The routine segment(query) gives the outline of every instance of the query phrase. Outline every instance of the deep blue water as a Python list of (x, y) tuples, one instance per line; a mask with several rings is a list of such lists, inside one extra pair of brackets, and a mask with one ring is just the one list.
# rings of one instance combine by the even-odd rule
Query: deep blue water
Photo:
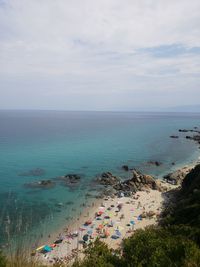
[[(45, 234), (59, 227), (70, 217), (80, 212), (80, 205), (86, 201), (85, 193), (91, 192), (91, 182), (99, 173), (110, 170), (115, 174), (125, 178), (127, 174), (120, 169), (123, 164), (127, 164), (131, 167), (136, 167), (157, 177), (172, 170), (172, 162), (176, 163), (175, 167), (182, 164), (190, 162), (198, 157), (198, 147), (191, 141), (184, 139), (185, 135), (177, 132), (179, 128), (192, 128), (200, 125), (200, 114), (157, 113), (83, 112), (41, 111), (0, 111), (0, 235), (3, 242), (5, 234), (9, 228), (13, 236), (13, 232), (33, 235), (41, 233)], [(47, 190), (26, 188), (23, 184), (43, 179), (52, 179), (70, 173), (76, 173), (82, 175), (80, 185), (74, 188), (69, 188), (59, 183), (53, 188)], [(152, 160), (157, 160), (164, 163), (159, 167), (148, 166), (143, 163)], [(42, 169), (43, 173), (39, 176), (34, 176), (29, 172), (37, 168)], [(170, 139), (169, 135), (178, 133), (180, 139)], [(57, 206), (60, 202), (64, 203), (62, 207)], [(69, 205), (69, 200), (74, 203)]]

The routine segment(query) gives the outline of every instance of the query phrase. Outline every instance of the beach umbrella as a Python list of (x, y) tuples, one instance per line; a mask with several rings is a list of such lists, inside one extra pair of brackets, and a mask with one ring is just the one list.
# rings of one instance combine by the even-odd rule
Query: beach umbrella
[(98, 217), (97, 216), (96, 220), (102, 220), (102, 218)]
[(91, 220), (87, 220), (84, 225), (86, 226), (92, 224), (92, 220), (90, 219)]
[(130, 221), (130, 224), (135, 225), (135, 223), (132, 219), (132, 221)]
[(40, 251), (41, 250), (46, 246), (44, 245), (39, 247), (35, 250), (37, 251)]
[(83, 241), (86, 242), (88, 241), (89, 237), (89, 235), (87, 234), (83, 236)]
[(52, 250), (52, 248), (50, 246), (46, 245), (45, 245), (43, 249), (44, 252), (51, 252)]
[(100, 228), (100, 230), (104, 228), (104, 225), (100, 224), (98, 227), (99, 230)]
[(97, 212), (99, 213), (97, 214), (101, 215), (105, 212), (102, 210), (101, 210)]
[(137, 220), (140, 220), (141, 222), (142, 218), (140, 215), (137, 217)]
[(118, 229), (117, 231), (116, 229), (115, 234), (120, 237), (121, 235), (121, 233)]

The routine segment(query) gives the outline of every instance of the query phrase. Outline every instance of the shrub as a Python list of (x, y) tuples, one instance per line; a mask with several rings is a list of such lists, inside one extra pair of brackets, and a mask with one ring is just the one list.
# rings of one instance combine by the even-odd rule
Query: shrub
[(118, 255), (115, 254), (117, 253), (108, 248), (108, 246), (103, 242), (102, 242), (98, 239), (93, 243), (91, 243), (85, 251), (85, 255), (84, 259), (81, 263), (77, 263), (79, 262), (74, 263), (73, 267), (118, 267), (122, 266), (119, 258)]
[(6, 259), (3, 255), (1, 251), (0, 252), (0, 267), (6, 267)]
[(195, 267), (200, 266), (200, 251), (194, 242), (179, 236), (173, 235), (168, 231), (164, 229), (160, 228), (149, 228), (145, 230), (139, 230), (131, 237), (125, 240), (124, 243), (123, 256), (127, 267), (178, 267), (194, 266)]

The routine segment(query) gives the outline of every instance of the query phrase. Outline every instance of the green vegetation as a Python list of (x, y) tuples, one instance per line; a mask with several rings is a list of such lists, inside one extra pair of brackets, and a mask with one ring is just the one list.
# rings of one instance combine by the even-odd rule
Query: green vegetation
[(142, 230), (137, 231), (135, 235), (128, 239), (124, 241), (124, 252), (123, 256), (125, 261), (125, 266), (143, 266), (147, 267), (163, 266), (161, 267), (176, 266), (199, 266), (200, 262), (200, 250), (194, 242), (179, 236), (174, 235), (170, 233), (170, 231), (160, 228), (149, 228), (144, 231)]
[(170, 231), (174, 234), (185, 237), (193, 241), (200, 247), (200, 165), (197, 165), (185, 178), (182, 184), (182, 188), (179, 193), (177, 197), (176, 204), (165, 211), (165, 216), (162, 222), (163, 227), (170, 226)]
[[(74, 267), (84, 267), (95, 266), (104, 267), (108, 266), (121, 267), (189, 267), (196, 267), (200, 266), (200, 165), (197, 165), (186, 177), (183, 182), (182, 189), (177, 194), (177, 199), (174, 204), (167, 208), (164, 213), (164, 217), (159, 227), (151, 227), (144, 230), (137, 230), (132, 237), (125, 239), (122, 246), (121, 255), (113, 255), (113, 252), (104, 246), (104, 250), (102, 251), (100, 242), (93, 245), (86, 254), (85, 259), (79, 264), (74, 264)], [(103, 255), (107, 255), (104, 258)]]
[(0, 267), (6, 267), (6, 260), (4, 256), (3, 256), (1, 252), (0, 253)]
[[(91, 243), (85, 251), (85, 256), (82, 261), (73, 263), (73, 267), (196, 267), (200, 266), (200, 165), (197, 165), (186, 177), (183, 182), (182, 189), (177, 194), (177, 199), (174, 204), (165, 210), (164, 217), (159, 227), (150, 227), (144, 230), (137, 230), (133, 236), (124, 240), (121, 248), (117, 251), (108, 248), (106, 244), (97, 239), (94, 243)], [(0, 267), (43, 267), (38, 265), (35, 263), (28, 263), (24, 257), (16, 257), (11, 261), (6, 261), (2, 254), (0, 254)]]

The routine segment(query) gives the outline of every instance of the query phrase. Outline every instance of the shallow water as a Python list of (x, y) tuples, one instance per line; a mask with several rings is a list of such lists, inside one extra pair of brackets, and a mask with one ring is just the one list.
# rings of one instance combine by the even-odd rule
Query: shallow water
[[(81, 211), (80, 205), (87, 200), (85, 196), (87, 192), (95, 194), (93, 190), (91, 181), (100, 173), (108, 170), (124, 178), (128, 176), (121, 169), (122, 164), (127, 164), (131, 167), (135, 167), (157, 176), (169, 172), (172, 167), (171, 163), (175, 162), (176, 166), (193, 161), (200, 155), (196, 144), (184, 138), (185, 134), (178, 133), (179, 128), (192, 128), (200, 125), (200, 114), (157, 113), (81, 112), (43, 111), (0, 111), (0, 236), (4, 237), (9, 231), (13, 237), (13, 232), (28, 235), (35, 239), (41, 234), (45, 235), (54, 229), (58, 228), (68, 219)], [(58, 182), (55, 178), (70, 173), (76, 173), (81, 175), (81, 182), (73, 188), (69, 188)], [(56, 182), (56, 186), (50, 189), (40, 189), (26, 188), (24, 184), (42, 179), (52, 179)], [(163, 163), (160, 167), (145, 165), (144, 163), (151, 160), (157, 160)], [(173, 134), (177, 134), (181, 137), (175, 140), (168, 137)], [(2, 242), (6, 241), (1, 237)]]

